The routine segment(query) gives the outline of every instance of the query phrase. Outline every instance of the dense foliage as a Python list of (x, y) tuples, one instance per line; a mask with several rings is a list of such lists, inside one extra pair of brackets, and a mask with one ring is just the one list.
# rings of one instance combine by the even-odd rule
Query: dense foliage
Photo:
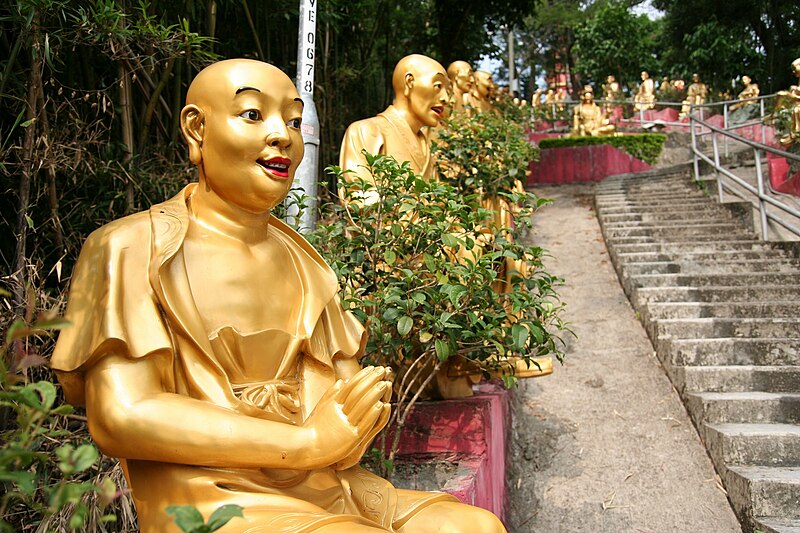
[(662, 151), (666, 138), (666, 134), (630, 134), (632, 135), (587, 137), (572, 137), (543, 139), (538, 143), (541, 149), (559, 148), (577, 146), (583, 146), (605, 144), (610, 144), (649, 164), (654, 165)]

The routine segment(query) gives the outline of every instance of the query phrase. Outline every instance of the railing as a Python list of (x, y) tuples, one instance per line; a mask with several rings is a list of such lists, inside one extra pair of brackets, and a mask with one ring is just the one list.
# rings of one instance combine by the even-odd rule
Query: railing
[[(769, 221), (774, 222), (800, 238), (800, 228), (783, 218), (781, 214), (787, 214), (800, 220), (800, 210), (770, 195), (770, 184), (765, 182), (765, 174), (763, 166), (763, 154), (769, 153), (795, 161), (800, 161), (800, 157), (765, 144), (747, 139), (727, 129), (712, 125), (691, 113), (691, 147), (693, 155), (694, 180), (700, 180), (700, 160), (712, 166), (716, 175), (719, 198), (722, 202), (724, 189), (746, 201), (755, 202), (759, 210), (762, 241), (769, 238)], [(745, 145), (753, 150), (756, 173), (756, 187), (720, 164), (719, 136), (724, 137), (726, 144), (729, 139)], [(704, 153), (698, 146), (698, 140), (704, 136), (711, 136), (713, 151), (713, 159)], [(723, 175), (749, 194), (745, 194), (732, 188), (722, 180)], [(778, 213), (770, 212), (768, 205), (776, 208)]]

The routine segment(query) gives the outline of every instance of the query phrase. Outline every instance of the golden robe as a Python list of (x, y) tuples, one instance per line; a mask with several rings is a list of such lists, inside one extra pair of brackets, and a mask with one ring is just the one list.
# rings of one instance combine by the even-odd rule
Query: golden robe
[[(333, 360), (362, 356), (366, 340), (365, 330), (352, 314), (340, 307), (336, 276), (314, 249), (300, 236), (276, 218), (270, 217), (270, 236), (280, 240), (293, 259), (294, 277), (301, 280), (297, 298), (302, 300), (292, 331), (267, 330), (244, 336), (231, 327), (208, 333), (192, 299), (182, 251), (189, 220), (187, 201), (196, 185), (190, 185), (170, 200), (102, 227), (88, 237), (75, 268), (66, 316), (75, 326), (62, 332), (51, 361), (70, 403), (84, 403), (84, 374), (96, 361), (110, 354), (121, 355), (133, 360), (158, 355), (165, 392), (188, 396), (250, 416), (298, 425), (309, 415), (324, 392), (335, 383)], [(120, 458), (138, 513), (142, 532), (179, 532), (165, 511), (167, 505), (194, 504), (205, 517), (222, 504), (242, 505), (245, 519), (233, 519), (221, 532), (306, 532), (331, 523), (363, 523), (392, 532), (423, 508), (437, 501), (456, 501), (451, 495), (397, 490), (390, 483), (356, 466), (339, 472), (330, 467), (308, 471), (209, 467)], [(273, 357), (274, 380), (250, 382), (237, 361), (242, 357)], [(299, 400), (299, 412), (287, 412), (272, 396), (279, 394), (277, 384), (291, 385), (293, 400)], [(281, 280), (286, 273), (264, 272), (264, 280)]]

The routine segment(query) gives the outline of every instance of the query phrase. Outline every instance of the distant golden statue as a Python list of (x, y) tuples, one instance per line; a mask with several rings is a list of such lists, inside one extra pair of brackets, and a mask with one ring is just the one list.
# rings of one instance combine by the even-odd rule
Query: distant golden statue
[[(449, 81), (444, 67), (433, 59), (420, 55), (409, 55), (398, 62), (393, 73), (392, 83), (395, 95), (393, 104), (377, 116), (352, 123), (344, 134), (340, 154), (340, 167), (351, 174), (345, 174), (345, 179), (354, 180), (354, 174), (367, 181), (371, 179), (362, 150), (372, 154), (390, 154), (399, 162), (409, 161), (415, 173), (429, 179), (434, 179), (434, 168), (431, 160), (430, 143), (424, 127), (435, 128), (444, 116), (449, 100), (448, 89)], [(375, 190), (366, 190), (361, 197), (365, 203), (371, 204), (381, 200)], [(340, 198), (345, 202), (344, 191), (340, 191)]]
[(474, 71), (474, 82), (469, 99), (469, 103), (472, 108), (481, 112), (490, 112), (494, 110), (493, 101), (494, 103), (494, 95), (496, 88), (491, 74), (484, 71)]
[(789, 131), (780, 139), (780, 143), (784, 146), (790, 146), (800, 138), (800, 57), (792, 62), (791, 67), (794, 74), (798, 79), (798, 84), (790, 87), (788, 91), (781, 91), (777, 93), (778, 101), (777, 106), (790, 109), (791, 114), (790, 119)]
[(745, 101), (734, 104), (730, 107), (731, 111), (747, 106), (758, 103), (755, 99), (759, 96), (760, 92), (759, 86), (757, 84), (753, 83), (750, 77), (745, 74), (742, 78), (742, 82), (744, 86), (743, 90), (738, 94), (737, 99)]
[(61, 333), (52, 361), (69, 402), (86, 405), (90, 434), (105, 453), (120, 459), (137, 508), (140, 530), (147, 533), (179, 532), (164, 509), (169, 505), (192, 504), (206, 517), (223, 503), (243, 506), (245, 518), (235, 518), (219, 532), (409, 532), (446, 531), (503, 532), (503, 525), (489, 512), (459, 503), (451, 495), (400, 490), (357, 466), (373, 437), (388, 422), (391, 384), (383, 367), (359, 367), (366, 340), (364, 327), (339, 302), (336, 275), (303, 238), (269, 213), (287, 196), (304, 148), (300, 129), (303, 103), (290, 79), (275, 67), (249, 59), (218, 62), (200, 72), (192, 83), (180, 119), (192, 162), (199, 167), (199, 183), (190, 185), (168, 201), (100, 228), (87, 239), (74, 271), (67, 315), (75, 326)]
[(692, 106), (696, 106), (704, 104), (707, 97), (708, 91), (707, 85), (701, 82), (699, 74), (696, 73), (692, 75), (692, 83), (688, 88), (686, 98), (682, 103), (682, 108), (680, 114), (681, 117), (686, 117), (690, 112)]
[(469, 63), (462, 61), (455, 61), (448, 66), (447, 71), (453, 93), (453, 100), (452, 109), (457, 112), (465, 107), (468, 103), (469, 95), (473, 87), (473, 70)]
[(641, 82), (636, 93), (634, 96), (634, 108), (636, 111), (653, 109), (655, 100), (655, 85), (648, 72), (642, 70), (641, 75), (642, 84)]
[(543, 89), (537, 87), (531, 99), (531, 103), (532, 107), (536, 110), (540, 109), (542, 106), (542, 97)]
[(612, 109), (618, 105), (611, 102), (622, 100), (622, 92), (619, 84), (614, 75), (609, 75), (606, 80), (606, 82), (603, 86), (603, 98), (607, 101), (604, 107), (605, 107), (607, 113), (611, 113)]
[(587, 85), (584, 88), (581, 94), (581, 102), (574, 108), (573, 115), (573, 128), (570, 136), (596, 136), (609, 135), (613, 134), (615, 130), (615, 126), (611, 124), (603, 111), (594, 101), (594, 92), (592, 87)]

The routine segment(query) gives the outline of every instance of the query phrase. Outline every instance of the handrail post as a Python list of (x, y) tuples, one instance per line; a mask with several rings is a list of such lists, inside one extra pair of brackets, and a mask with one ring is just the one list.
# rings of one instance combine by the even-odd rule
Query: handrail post
[(767, 241), (768, 239), (768, 226), (766, 206), (764, 200), (765, 190), (764, 183), (764, 179), (762, 167), (760, 150), (754, 146), (754, 152), (756, 167), (760, 215), (762, 232), (762, 240)]
[(723, 187), (721, 178), (720, 173), (720, 156), (719, 152), (717, 132), (712, 130), (712, 141), (714, 157), (715, 173), (717, 184), (719, 200), (721, 204), (723, 201)]
[[(723, 128), (728, 132), (729, 125), (728, 104), (726, 101), (723, 105)], [(728, 136), (726, 135), (723, 140), (724, 142), (724, 149), (726, 158), (729, 154), (728, 147)]]
[(692, 153), (693, 160), (694, 178), (696, 182), (699, 181), (700, 174), (699, 173), (699, 159), (697, 153), (698, 149), (697, 144), (697, 138), (694, 121), (694, 118), (690, 116), (690, 129), (691, 133)]
[(765, 114), (765, 98), (761, 98), (759, 101), (760, 107), (760, 125), (762, 141), (762, 144), (766, 144), (766, 137), (764, 120)]

